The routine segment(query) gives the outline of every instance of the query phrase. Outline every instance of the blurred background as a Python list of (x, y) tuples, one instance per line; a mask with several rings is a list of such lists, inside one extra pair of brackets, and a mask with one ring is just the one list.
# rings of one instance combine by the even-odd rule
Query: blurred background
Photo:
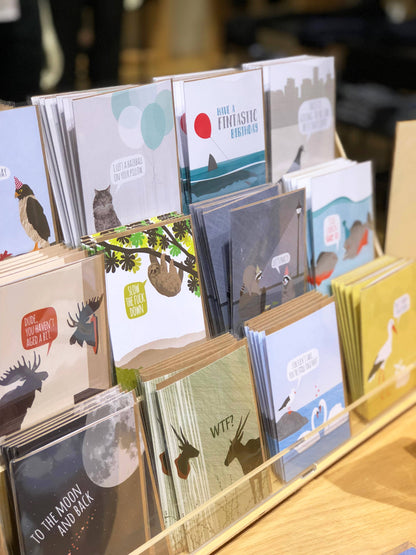
[(0, 0), (0, 99), (25, 104), (32, 95), (131, 83), (146, 83), (154, 76), (239, 66), (243, 62), (303, 54), (331, 55), (335, 57), (337, 72), (337, 131), (347, 156), (360, 161), (370, 159), (374, 162), (377, 226), (379, 238), (383, 245), (396, 121), (416, 118), (416, 0)]

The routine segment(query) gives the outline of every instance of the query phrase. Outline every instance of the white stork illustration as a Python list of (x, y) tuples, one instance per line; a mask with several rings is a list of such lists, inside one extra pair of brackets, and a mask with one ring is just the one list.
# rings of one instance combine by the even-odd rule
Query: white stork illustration
[(392, 350), (393, 332), (397, 333), (393, 317), (388, 322), (387, 329), (388, 335), (387, 340), (381, 348), (378, 353), (368, 377), (368, 382), (372, 381), (379, 370), (384, 368), (387, 360), (391, 354)]

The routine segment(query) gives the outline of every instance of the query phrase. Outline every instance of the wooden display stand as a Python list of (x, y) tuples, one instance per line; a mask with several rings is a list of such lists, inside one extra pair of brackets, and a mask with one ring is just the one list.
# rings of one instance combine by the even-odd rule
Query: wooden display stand
[[(416, 374), (416, 359), (409, 363), (399, 376), (392, 377), (370, 393), (351, 404), (332, 420), (336, 420), (346, 414), (350, 415), (351, 437), (339, 447), (288, 483), (283, 483), (274, 473), (273, 468), (277, 461), (289, 452), (291, 447), (273, 457), (229, 488), (130, 554), (135, 555), (167, 552), (168, 538), (174, 543), (175, 534), (182, 533), (186, 535), (192, 534), (201, 524), (204, 513), (213, 513), (233, 495), (237, 496), (248, 489), (250, 481), (266, 472), (271, 475), (272, 492), (244, 515), (238, 515), (228, 527), (194, 551), (206, 555), (219, 550), (224, 553), (251, 552), (258, 549), (262, 552), (275, 553), (300, 553), (305, 545), (302, 529), (310, 509), (308, 505), (302, 504), (297, 508), (301, 489), (351, 452), (361, 446), (374, 435), (407, 411), (412, 408), (412, 418), (416, 421), (416, 389), (413, 389), (373, 420), (366, 422), (359, 415), (361, 405), (380, 396), (401, 377), (412, 379)], [(288, 524), (288, 537), (293, 537), (291, 545), (276, 547), (276, 540), (279, 536), (279, 505), (297, 491), (299, 495), (291, 501), (294, 507), (295, 521)], [(263, 543), (262, 524), (257, 524), (250, 533), (249, 544), (245, 544), (245, 535), (230, 541), (273, 509), (272, 537)], [(338, 504), (344, 502), (344, 497), (330, 497), (323, 486), (323, 497), (317, 502), (316, 496), (311, 498), (315, 506), (325, 505), (327, 513), (339, 519)], [(353, 553), (349, 540), (349, 536), (343, 527), (333, 538), (333, 547), (326, 553)], [(397, 183), (398, 179), (403, 179), (402, 157), (396, 157), (400, 166), (396, 165), (393, 172), (396, 182), (392, 182), (392, 193), (397, 197), (403, 197), (402, 185)], [(394, 214), (389, 214), (389, 227), (393, 229), (396, 222), (403, 226), (399, 210), (394, 210)], [(411, 529), (415, 537), (393, 540), (393, 535), (389, 536), (397, 545), (409, 540), (416, 542), (416, 526)], [(389, 513), (384, 512), (379, 522), (384, 523), (387, 528), (395, 526), (393, 522), (387, 523)], [(337, 155), (345, 156), (344, 148), (336, 135), (336, 145)], [(355, 508), (348, 514), (348, 518), (361, 519), (360, 512)], [(314, 537), (319, 537), (316, 523), (313, 528), (307, 528)], [(383, 253), (381, 247), (377, 239), (374, 244), (378, 256)], [(327, 421), (309, 435), (323, 430), (332, 421)], [(374, 508), (366, 507), (361, 514), (368, 516)], [(362, 542), (356, 553), (368, 552)], [(325, 545), (314, 545), (320, 552), (324, 552)], [(389, 254), (398, 255), (392, 246), (389, 250)], [(411, 455), (416, 456), (415, 440)], [(401, 140), (408, 127), (402, 127)], [(403, 503), (413, 505), (410, 500), (404, 498)], [(378, 524), (377, 532), (379, 535), (382, 524)], [(416, 439), (415, 427), (413, 426), (413, 439)], [(221, 550), (220, 548), (231, 541), (230, 545)], [(406, 132), (407, 152), (409, 137)], [(342, 468), (343, 463), (339, 463), (335, 468)], [(392, 240), (387, 239), (387, 244), (393, 244)], [(308, 553), (313, 545), (307, 545)], [(375, 459), (375, 464), (384, 464)], [(385, 468), (386, 476), (390, 469)], [(310, 501), (306, 493), (305, 500)], [(405, 471), (405, 476), (411, 474)]]

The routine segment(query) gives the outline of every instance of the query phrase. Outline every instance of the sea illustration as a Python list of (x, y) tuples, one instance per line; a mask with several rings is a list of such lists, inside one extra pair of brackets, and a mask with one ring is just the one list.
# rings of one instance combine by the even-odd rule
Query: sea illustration
[(216, 168), (210, 169), (208, 165), (190, 171), (191, 191), (191, 201), (194, 202), (238, 191), (266, 183), (265, 151), (263, 150), (254, 153), (224, 161), (216, 162)]
[(373, 238), (373, 232), (374, 222), (373, 218), (372, 195), (356, 202), (346, 197), (337, 198), (324, 207), (312, 212), (311, 216), (313, 238), (308, 244), (313, 243), (313, 251), (308, 253), (308, 260), (313, 261), (314, 270), (313, 277), (309, 276), (309, 282), (324, 294), (331, 294), (331, 288), (330, 283), (332, 279), (374, 259)]
[[(288, 481), (345, 442), (350, 436), (349, 414), (343, 414), (339, 420), (335, 420), (314, 435), (312, 431), (331, 419), (345, 409), (343, 385), (341, 381), (336, 386), (317, 397), (307, 404), (292, 411), (289, 416), (305, 423), (300, 427), (295, 432), (283, 439), (268, 436), (267, 441), (272, 456), (295, 444), (296, 444), (282, 459), (283, 463), (282, 467), (284, 474), (284, 479)], [(279, 436), (279, 420), (283, 414), (277, 420), (276, 429)], [(307, 437), (303, 442), (297, 443), (303, 437)]]

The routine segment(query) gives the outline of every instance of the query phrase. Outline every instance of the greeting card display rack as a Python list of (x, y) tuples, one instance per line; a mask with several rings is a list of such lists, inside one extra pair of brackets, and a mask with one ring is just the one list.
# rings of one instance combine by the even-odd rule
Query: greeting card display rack
[[(386, 405), (386, 397), (393, 386), (399, 389), (410, 383), (416, 384), (416, 353), (413, 360), (403, 365), (401, 370), (372, 391), (353, 402), (335, 416), (325, 421), (293, 445), (269, 459), (260, 466), (177, 522), (149, 541), (133, 551), (130, 555), (160, 555), (164, 554), (179, 555), (191, 552), (205, 555), (212, 553), (304, 486), (407, 410), (416, 404), (416, 389), (415, 385), (376, 417), (367, 421), (359, 415), (365, 411), (366, 404), (381, 401)], [(277, 469), (280, 461), (288, 455), (293, 456), (292, 462), (317, 437), (349, 418), (351, 433), (350, 438), (329, 454), (318, 460), (308, 468), (286, 483), (279, 478)], [(261, 497), (254, 498), (248, 494), (258, 482), (266, 486)], [(218, 522), (222, 524), (218, 530)]]

